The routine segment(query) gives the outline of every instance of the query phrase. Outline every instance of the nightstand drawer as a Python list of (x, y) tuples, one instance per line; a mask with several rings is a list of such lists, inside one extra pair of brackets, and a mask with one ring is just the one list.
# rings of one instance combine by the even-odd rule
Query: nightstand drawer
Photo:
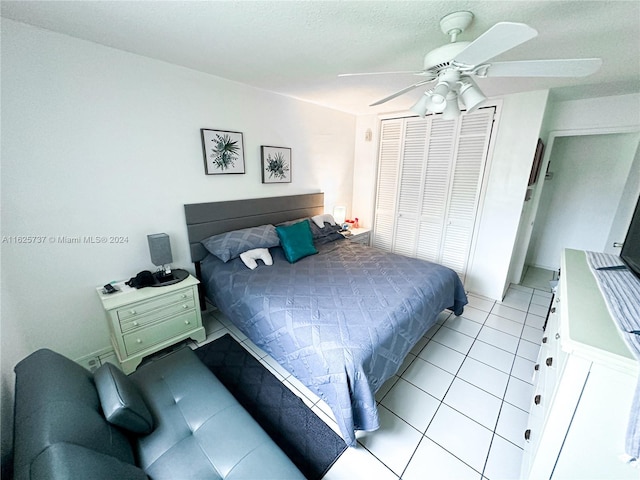
[(366, 232), (361, 234), (355, 235), (349, 238), (351, 242), (353, 242), (365, 245), (369, 245), (370, 241), (370, 232)]
[(159, 323), (123, 336), (124, 344), (128, 355), (141, 351), (161, 342), (172, 338), (182, 333), (192, 330), (198, 326), (198, 319), (196, 311), (194, 310)]
[(139, 328), (142, 328), (146, 325), (171, 316), (195, 309), (196, 304), (192, 297), (184, 301), (180, 301), (158, 311), (155, 309), (143, 315), (142, 314), (129, 317), (127, 320), (120, 320), (120, 326), (123, 333), (129, 332)]
[(117, 310), (118, 317), (121, 322), (129, 320), (135, 317), (141, 316), (154, 310), (164, 308), (172, 304), (180, 302), (184, 302), (189, 300), (193, 300), (193, 289), (186, 289), (181, 291), (166, 295), (156, 299), (145, 302), (134, 304)]

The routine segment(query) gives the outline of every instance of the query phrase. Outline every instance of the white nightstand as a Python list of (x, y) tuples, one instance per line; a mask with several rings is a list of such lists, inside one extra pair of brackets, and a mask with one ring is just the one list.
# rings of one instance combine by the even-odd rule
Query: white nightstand
[(370, 234), (371, 230), (368, 228), (352, 228), (345, 232), (341, 232), (346, 238), (353, 242), (354, 242), (366, 245), (370, 245)]
[(197, 286), (200, 282), (191, 275), (179, 283), (162, 287), (147, 287), (135, 290), (123, 285), (121, 292), (106, 295), (102, 293), (102, 286), (96, 289), (106, 313), (113, 348), (123, 371), (128, 374), (135, 370), (144, 357), (190, 337), (197, 341), (205, 341), (206, 335), (202, 323)]

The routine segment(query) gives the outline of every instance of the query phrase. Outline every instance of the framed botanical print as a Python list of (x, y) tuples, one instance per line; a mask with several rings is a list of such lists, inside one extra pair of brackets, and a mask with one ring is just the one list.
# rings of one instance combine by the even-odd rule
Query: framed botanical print
[(207, 175), (226, 174), (245, 174), (244, 154), (243, 134), (240, 132), (206, 129), (201, 129), (202, 144), (205, 166), (205, 172)]
[(261, 146), (262, 174), (262, 183), (268, 184), (273, 183), (291, 183), (291, 149), (284, 147)]

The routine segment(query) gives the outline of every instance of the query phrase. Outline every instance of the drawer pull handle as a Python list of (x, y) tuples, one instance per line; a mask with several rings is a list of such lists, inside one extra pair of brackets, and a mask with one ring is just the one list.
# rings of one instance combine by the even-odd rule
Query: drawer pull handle
[(545, 362), (547, 366), (551, 367), (553, 362), (553, 361), (552, 357), (548, 357)]
[(531, 430), (529, 429), (527, 429), (524, 433), (524, 437), (526, 441), (529, 441), (530, 439), (531, 434)]
[(540, 367), (540, 365), (539, 364), (535, 364), (534, 369), (534, 371), (538, 371)]
[(556, 340), (560, 338), (560, 334), (558, 332), (557, 334), (556, 332), (555, 337)]
[(138, 338), (136, 341), (139, 345), (140, 344), (142, 343), (142, 340)]
[(541, 395), (539, 394), (534, 397), (534, 403), (537, 405), (539, 405), (541, 401)]
[(548, 340), (548, 337), (543, 337), (542, 342), (544, 344), (546, 344)]

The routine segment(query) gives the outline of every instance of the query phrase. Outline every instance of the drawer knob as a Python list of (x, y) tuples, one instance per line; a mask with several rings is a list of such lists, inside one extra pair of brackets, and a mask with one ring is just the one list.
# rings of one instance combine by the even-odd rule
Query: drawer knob
[(134, 310), (130, 310), (130, 312), (128, 312), (132, 315), (136, 315), (137, 312)]
[(187, 326), (188, 324), (189, 326), (190, 322), (189, 320), (185, 320), (184, 322)]
[(551, 313), (555, 313), (556, 312), (556, 308), (554, 307), (551, 308)]
[(133, 324), (133, 326), (137, 326), (140, 324), (136, 321), (134, 321)]
[(183, 309), (187, 309), (190, 307), (188, 305), (184, 304), (183, 305)]
[(541, 395), (539, 394), (534, 397), (534, 403), (537, 405), (539, 405), (541, 401)]
[(188, 297), (187, 296), (186, 294), (182, 294), (181, 297), (182, 298), (184, 299)]
[(538, 371), (540, 367), (540, 365), (539, 364), (535, 364), (534, 369), (534, 371)]
[(142, 340), (138, 338), (136, 341), (139, 345), (140, 344), (142, 343)]
[(530, 439), (531, 434), (531, 430), (529, 429), (527, 429), (524, 433), (524, 437), (526, 441), (529, 441)]
[(553, 361), (552, 357), (548, 357), (545, 362), (547, 366), (551, 367), (553, 362)]
[(558, 332), (557, 334), (556, 332), (555, 337), (556, 340), (560, 338), (560, 334)]
[(546, 344), (548, 340), (548, 337), (543, 337), (542, 342), (544, 344)]

